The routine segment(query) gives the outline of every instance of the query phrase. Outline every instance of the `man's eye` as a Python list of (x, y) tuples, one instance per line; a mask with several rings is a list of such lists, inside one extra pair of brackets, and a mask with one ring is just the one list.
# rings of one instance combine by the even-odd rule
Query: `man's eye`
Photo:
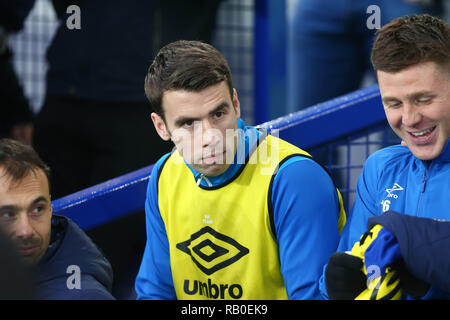
[(45, 209), (45, 207), (43, 206), (39, 206), (35, 207), (32, 211), (32, 214), (35, 215), (39, 215), (43, 213)]
[(398, 102), (393, 101), (385, 103), (385, 106), (389, 108), (397, 108), (401, 106), (401, 102)]
[(425, 98), (421, 98), (416, 101), (420, 104), (427, 104), (431, 102), (433, 100), (429, 97), (423, 97)]
[(225, 113), (221, 111), (220, 112), (216, 112), (214, 115), (215, 120), (216, 119), (219, 119), (223, 117)]
[(0, 219), (4, 219), (5, 220), (14, 218), (15, 214), (12, 212), (7, 211), (5, 212), (1, 212), (0, 215)]
[(194, 125), (194, 121), (188, 121), (184, 122), (182, 126), (186, 128), (189, 128), (193, 126)]

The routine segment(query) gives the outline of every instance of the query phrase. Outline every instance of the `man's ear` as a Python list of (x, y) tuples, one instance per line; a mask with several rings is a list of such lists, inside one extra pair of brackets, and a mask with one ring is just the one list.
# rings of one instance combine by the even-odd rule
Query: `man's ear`
[(233, 105), (237, 114), (237, 118), (240, 118), (240, 101), (239, 101), (237, 92), (235, 88), (233, 88)]
[(163, 140), (168, 141), (170, 140), (170, 134), (168, 130), (167, 129), (165, 122), (161, 116), (154, 112), (152, 113), (151, 114), (151, 118), (155, 128), (158, 134)]

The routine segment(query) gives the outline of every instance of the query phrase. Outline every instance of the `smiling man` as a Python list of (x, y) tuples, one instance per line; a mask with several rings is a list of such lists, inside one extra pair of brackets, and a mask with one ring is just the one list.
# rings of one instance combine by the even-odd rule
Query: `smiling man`
[(450, 136), (450, 83), (449, 79), (450, 65), (441, 64), (431, 61), (424, 61), (395, 73), (379, 70), (378, 79), (383, 103), (388, 121), (394, 131), (404, 142), (415, 156), (422, 160), (431, 160), (437, 158), (442, 152)]
[(147, 241), (139, 273), (136, 280), (136, 291), (140, 299), (321, 299), (317, 281), (329, 256), (337, 247), (340, 231), (346, 220), (341, 197), (330, 175), (304, 151), (266, 132), (245, 125), (240, 118), (240, 104), (237, 92), (233, 86), (230, 70), (224, 57), (212, 46), (198, 41), (176, 41), (161, 49), (148, 71), (145, 83), (145, 90), (152, 109), (151, 118), (160, 137), (175, 144), (173, 152), (165, 155), (155, 164), (149, 182), (145, 207), (146, 213)]
[[(52, 208), (49, 185), (49, 177), (50, 171), (32, 148), (10, 139), (0, 139), (0, 227), (12, 242), (15, 250), (19, 253), (22, 263), (32, 269), (35, 275), (33, 287), (36, 299), (114, 299), (110, 292), (112, 287), (112, 269), (108, 261), (88, 236), (73, 222), (65, 217), (52, 214)], [(77, 274), (70, 271), (76, 266)]]
[[(414, 216), (446, 220), (450, 220), (450, 43), (450, 26), (440, 19), (427, 15), (414, 15), (396, 19), (379, 30), (372, 51), (372, 63), (377, 74), (379, 86), (387, 120), (393, 130), (403, 141), (402, 145), (393, 146), (377, 151), (367, 159), (357, 185), (357, 195), (350, 215), (350, 219), (344, 230), (339, 246), (339, 251), (349, 251), (367, 229), (369, 218), (391, 211)], [(344, 270), (343, 265), (329, 265), (327, 273), (336, 277), (327, 277), (327, 290), (340, 293), (353, 290), (353, 285), (358, 286), (357, 275), (352, 285), (343, 282), (338, 279), (353, 278), (336, 271)], [(446, 296), (434, 288), (427, 292), (423, 292), (424, 299), (441, 298)], [(388, 259), (388, 250), (379, 254), (380, 259)], [(411, 298), (406, 293), (402, 298)], [(348, 257), (348, 268), (352, 263)], [(322, 282), (322, 292), (326, 292)], [(426, 236), (417, 233), (417, 237)]]

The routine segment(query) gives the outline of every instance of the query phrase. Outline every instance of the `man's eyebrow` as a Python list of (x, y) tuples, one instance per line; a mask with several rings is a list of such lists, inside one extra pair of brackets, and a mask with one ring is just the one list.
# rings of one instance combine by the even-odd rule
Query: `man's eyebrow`
[(214, 109), (209, 112), (209, 115), (212, 116), (218, 112), (224, 110), (228, 109), (231, 106), (226, 102), (225, 101), (221, 103), (217, 105), (218, 106), (214, 108)]
[[(4, 206), (0, 206), (0, 211), (19, 211), (20, 209), (20, 207), (16, 205), (2, 205)], [(43, 196), (39, 196), (30, 203), (30, 207), (32, 205), (34, 205), (40, 202), (44, 202), (49, 203), (49, 200)]]
[(38, 197), (34, 200), (32, 201), (31, 205), (41, 202), (44, 202), (49, 203), (49, 200), (43, 196), (40, 196)]
[(414, 99), (421, 96), (435, 96), (436, 94), (435, 92), (424, 90), (426, 91), (421, 91), (413, 93), (407, 96), (409, 100), (410, 99)]
[(199, 119), (195, 118), (180, 116), (182, 117), (178, 117), (174, 122), (175, 126), (179, 127), (180, 126), (184, 124), (186, 122), (195, 121)]
[(20, 209), (20, 207), (16, 205), (3, 205), (5, 206), (0, 206), (0, 211), (19, 211)]
[(388, 96), (387, 97), (383, 97), (382, 99), (383, 103), (394, 101), (401, 101), (397, 98)]
[[(188, 117), (181, 116), (174, 121), (175, 125), (176, 126), (180, 126), (186, 122), (199, 120), (198, 118)], [(227, 109), (230, 107), (228, 103), (227, 102), (223, 102), (219, 104), (213, 109), (213, 110), (209, 112), (209, 115), (213, 115), (218, 112), (222, 110)]]
[(221, 103), (217, 106), (210, 112), (209, 113), (210, 115), (214, 115), (216, 113), (225, 109), (228, 109), (230, 107), (228, 103), (227, 102), (223, 102)]

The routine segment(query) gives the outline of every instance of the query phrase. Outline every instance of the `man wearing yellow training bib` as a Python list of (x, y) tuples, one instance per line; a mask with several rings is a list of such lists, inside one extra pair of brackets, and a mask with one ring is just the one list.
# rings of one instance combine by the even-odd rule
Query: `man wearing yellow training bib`
[(221, 54), (210, 45), (195, 41), (177, 41), (162, 48), (149, 69), (145, 83), (145, 90), (153, 111), (151, 117), (158, 134), (166, 141), (171, 140), (175, 145), (174, 152), (165, 155), (155, 164), (149, 182), (145, 207), (146, 211), (147, 243), (135, 287), (139, 299), (321, 299), (318, 287), (318, 280), (329, 257), (337, 248), (340, 231), (345, 223), (345, 214), (339, 192), (327, 171), (300, 148), (254, 127), (246, 126), (240, 118), (240, 104), (236, 91), (233, 87), (229, 67)]

